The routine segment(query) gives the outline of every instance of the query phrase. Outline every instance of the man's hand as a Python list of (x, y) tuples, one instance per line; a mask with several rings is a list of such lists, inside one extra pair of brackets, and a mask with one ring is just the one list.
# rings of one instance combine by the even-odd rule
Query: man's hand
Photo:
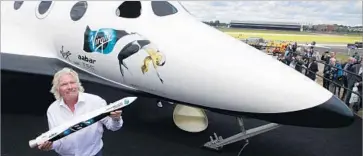
[(52, 149), (52, 145), (53, 143), (49, 141), (47, 141), (42, 144), (38, 146), (38, 149), (45, 151), (48, 151)]
[(110, 116), (112, 119), (117, 121), (121, 119), (120, 118), (122, 113), (121, 109), (120, 111), (115, 111), (110, 113)]

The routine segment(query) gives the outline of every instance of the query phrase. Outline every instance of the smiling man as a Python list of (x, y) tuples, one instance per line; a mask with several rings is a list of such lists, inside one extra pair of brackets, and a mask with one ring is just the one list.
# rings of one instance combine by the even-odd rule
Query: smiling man
[[(47, 111), (48, 125), (50, 130), (51, 129), (77, 117), (83, 114), (107, 105), (106, 101), (97, 95), (93, 95), (88, 93), (84, 93), (84, 89), (81, 84), (77, 73), (71, 69), (67, 68), (63, 68), (54, 75), (53, 81), (53, 85), (50, 92), (53, 93), (56, 99), (49, 107)], [(111, 112), (110, 116), (109, 116), (80, 131), (54, 142), (46, 142), (38, 146), (39, 149), (44, 151), (55, 150), (59, 155), (66, 156), (102, 156), (102, 151), (103, 143), (102, 139), (103, 129), (103, 125), (105, 125), (107, 129), (114, 131), (118, 130), (122, 127), (123, 123), (121, 116), (121, 111)]]

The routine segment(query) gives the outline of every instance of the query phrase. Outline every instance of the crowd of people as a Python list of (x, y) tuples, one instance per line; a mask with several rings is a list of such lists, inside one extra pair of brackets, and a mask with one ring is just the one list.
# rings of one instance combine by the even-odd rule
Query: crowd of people
[(343, 101), (351, 108), (355, 111), (359, 111), (362, 107), (362, 92), (363, 62), (361, 57), (356, 51), (347, 61), (343, 61), (337, 58), (335, 52), (326, 51), (320, 57), (320, 53), (318, 51), (314, 50), (314, 46), (310, 46), (307, 48), (301, 47), (297, 47), (296, 44), (289, 44), (286, 49), (284, 53), (280, 53), (277, 57), (278, 60), (293, 68), (311, 79), (315, 81), (317, 80), (317, 74), (319, 71), (319, 67), (318, 63), (323, 63), (323, 69), (321, 76), (323, 80), (323, 87), (330, 91), (338, 97)]

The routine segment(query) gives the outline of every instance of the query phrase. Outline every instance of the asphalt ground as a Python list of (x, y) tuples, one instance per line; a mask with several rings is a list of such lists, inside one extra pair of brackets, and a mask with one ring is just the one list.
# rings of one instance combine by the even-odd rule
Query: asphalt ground
[[(239, 127), (235, 117), (207, 112), (209, 119), (209, 126), (207, 130), (200, 133), (187, 133), (177, 128), (173, 123), (172, 116), (172, 112), (175, 105), (165, 104), (163, 108), (157, 107), (155, 99), (149, 99), (140, 97), (135, 103), (124, 109), (123, 116), (125, 123), (123, 128), (116, 132), (105, 130), (104, 139), (104, 156), (117, 156), (121, 155), (134, 156), (148, 156), (152, 155), (163, 156), (237, 156), (244, 142), (240, 142), (225, 146), (221, 152), (216, 152), (207, 150), (201, 147), (205, 142), (209, 141), (209, 136), (215, 132), (225, 138), (239, 132)], [(47, 123), (45, 113), (48, 106), (53, 100), (52, 96), (49, 92), (51, 81), (51, 77), (43, 77), (35, 75), (22, 75), (7, 73), (2, 73), (2, 99), (1, 103), (2, 107), (1, 122), (1, 156), (50, 156), (57, 155), (53, 152), (42, 152), (36, 149), (30, 149), (28, 145), (28, 141), (34, 138), (47, 130)], [(243, 150), (242, 155), (247, 156), (338, 156), (346, 155), (353, 156), (362, 156), (362, 119), (357, 117), (355, 121), (351, 126), (337, 129), (320, 129), (289, 126), (283, 126), (272, 131), (255, 136), (249, 140), (249, 145)], [(107, 100), (107, 102), (112, 102), (128, 95), (116, 89), (97, 84), (82, 82), (87, 92), (99, 95)], [(266, 122), (253, 119), (244, 119), (246, 128), (247, 129), (266, 124)]]
[(359, 48), (361, 49), (357, 49), (351, 50), (349, 51), (346, 46), (324, 46), (328, 48), (316, 47), (315, 50), (319, 52), (324, 52), (328, 50), (332, 52), (343, 53), (341, 54), (346, 54), (350, 53), (348, 54), (352, 55), (354, 54), (354, 52), (358, 52), (359, 54), (363, 55), (363, 49)]

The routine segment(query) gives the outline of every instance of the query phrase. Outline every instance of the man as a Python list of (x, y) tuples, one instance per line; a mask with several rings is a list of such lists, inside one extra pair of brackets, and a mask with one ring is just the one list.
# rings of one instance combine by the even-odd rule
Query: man
[(351, 58), (348, 58), (348, 61), (342, 65), (343, 69), (343, 87), (345, 87), (343, 90), (343, 94), (341, 98), (342, 99), (344, 100), (345, 95), (346, 97), (347, 89), (344, 89), (349, 87), (348, 86), (347, 77), (348, 73), (346, 72), (351, 65), (354, 64), (355, 60), (353, 57), (349, 57)]
[[(350, 89), (350, 90), (348, 90), (346, 95), (345, 98), (345, 103), (348, 104), (349, 104), (349, 101), (352, 93), (353, 92), (349, 91), (352, 90), (355, 84), (356, 83), (361, 81), (362, 79), (362, 77), (360, 76), (356, 76), (358, 75), (363, 62), (362, 61), (360, 62), (356, 61), (356, 62), (349, 67), (348, 66), (348, 71), (353, 72), (351, 73), (355, 73), (354, 74), (349, 74), (348, 72), (347, 79), (348, 89)], [(355, 74), (356, 74), (357, 75), (353, 75)]]
[(361, 62), (361, 58), (358, 53), (359, 52), (355, 52), (353, 56), (351, 57), (356, 58), (354, 59), (358, 62)]
[(304, 61), (303, 61), (301, 56), (297, 56), (295, 62), (296, 60), (295, 70), (296, 70), (301, 73), (302, 73), (302, 69), (304, 64)]
[(334, 59), (335, 63), (331, 63), (337, 68), (332, 68), (331, 75), (332, 73), (332, 79), (335, 83), (336, 84), (332, 83), (331, 88), (332, 88), (332, 92), (338, 96), (339, 97), (340, 95), (341, 87), (343, 84), (343, 78), (342, 80), (343, 73), (342, 66), (339, 60)]
[(323, 80), (323, 87), (329, 90), (330, 82), (329, 80), (331, 67), (330, 66), (330, 60), (331, 58), (329, 53), (331, 52), (327, 51), (326, 51), (324, 55), (322, 56), (321, 60), (324, 61), (325, 65), (324, 64), (323, 75), (324, 79)]
[(297, 46), (297, 42), (294, 42), (293, 46), (292, 44), (292, 52), (296, 52)]
[(306, 75), (311, 79), (314, 81), (316, 80), (316, 73), (319, 71), (317, 61), (316, 63), (316, 59), (317, 58), (313, 57), (311, 58), (310, 59), (310, 63), (308, 65), (308, 71), (305, 73), (307, 73)]
[[(329, 65), (330, 65), (329, 71), (327, 72), (328, 74), (328, 78), (330, 81), (334, 81), (334, 76), (337, 70), (338, 69), (334, 68), (336, 65), (336, 60), (335, 58), (331, 58), (330, 61)], [(335, 93), (335, 84), (330, 82), (329, 82), (328, 88), (327, 89), (333, 93), (334, 95)]]
[[(47, 111), (48, 125), (50, 129), (60, 125), (76, 117), (99, 108), (107, 105), (105, 100), (98, 96), (87, 93), (84, 93), (84, 88), (82, 87), (76, 72), (68, 68), (64, 68), (56, 73), (53, 80), (53, 85), (50, 92), (53, 93), (56, 99), (49, 107)], [(121, 111), (111, 112), (110, 116), (106, 117), (98, 122), (92, 125), (61, 139), (54, 142), (46, 142), (38, 146), (39, 149), (44, 151), (55, 150), (59, 155), (66, 156), (102, 156), (102, 150), (103, 144), (102, 137), (104, 124), (107, 129), (114, 131), (118, 130), (122, 127), (123, 123), (121, 116)]]

